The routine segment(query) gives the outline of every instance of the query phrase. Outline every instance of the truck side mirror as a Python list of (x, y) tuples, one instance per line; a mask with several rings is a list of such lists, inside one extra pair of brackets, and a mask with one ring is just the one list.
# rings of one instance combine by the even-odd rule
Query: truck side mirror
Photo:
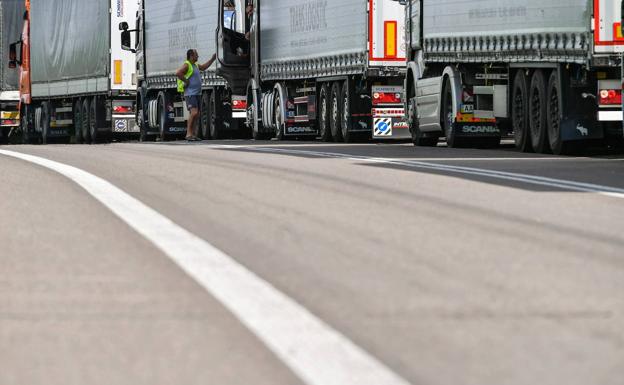
[(134, 53), (137, 51), (131, 47), (131, 35), (130, 31), (124, 29), (121, 33), (121, 46), (122, 50), (130, 51)]
[(17, 43), (11, 43), (9, 47), (9, 65), (8, 63), (9, 68), (14, 69), (17, 67)]

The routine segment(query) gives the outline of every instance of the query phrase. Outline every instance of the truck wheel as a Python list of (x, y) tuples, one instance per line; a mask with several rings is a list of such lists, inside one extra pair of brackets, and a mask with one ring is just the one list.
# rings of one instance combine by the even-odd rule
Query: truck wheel
[(274, 100), (274, 109), (275, 131), (275, 138), (279, 141), (285, 140), (285, 123), (282, 114), (282, 110), (280, 101), (281, 99), (279, 93), (276, 93)]
[(332, 86), (331, 92), (330, 113), (330, 125), (332, 136), (335, 142), (340, 142), (343, 140), (342, 133), (340, 128), (341, 122), (341, 111), (342, 107), (341, 98), (341, 88), (339, 82), (334, 82)]
[(329, 120), (329, 87), (327, 83), (323, 83), (320, 91), (318, 111), (319, 133), (321, 141), (325, 142), (329, 142), (332, 138), (330, 125)]
[(548, 82), (547, 113), (548, 120), (547, 123), (549, 143), (553, 153), (556, 155), (568, 155), (575, 152), (577, 142), (563, 142), (561, 134), (561, 121), (560, 100), (561, 96), (558, 75), (557, 71), (553, 71)]
[(22, 134), (22, 144), (31, 144), (32, 138), (30, 129), (29, 118), (30, 110), (27, 105), (23, 105), (25, 106), (20, 110), (20, 126)]
[(217, 140), (222, 139), (222, 130), (219, 124), (218, 119), (219, 116), (218, 111), (218, 107), (217, 100), (220, 99), (217, 94), (218, 90), (214, 90), (214, 91), (210, 93), (210, 110), (209, 108), (210, 113), (210, 117), (209, 121), (210, 123), (209, 127), (210, 127), (209, 133), (212, 140)]
[(73, 111), (73, 122), (74, 128), (75, 144), (83, 144), (82, 119), (82, 104), (80, 99), (77, 99), (74, 104)]
[(407, 119), (409, 130), (411, 134), (412, 141), (415, 146), (432, 147), (436, 147), (439, 140), (439, 138), (437, 135), (425, 137), (421, 130), (419, 128), (419, 121), (417, 115), (417, 104), (416, 97), (410, 94), (408, 104)]
[(516, 148), (523, 152), (532, 152), (532, 147), (530, 137), (528, 118), (528, 80), (524, 70), (520, 69), (516, 74), (514, 78), (512, 97), (512, 123)]
[(532, 77), (529, 94), (529, 123), (532, 148), (537, 153), (547, 153), (549, 150), (547, 127), (547, 98), (545, 77), (543, 71), (538, 69), (534, 73)]
[(43, 102), (41, 105), (41, 117), (42, 139), (42, 144), (48, 144), (48, 138), (50, 131), (50, 107), (49, 102)]
[(210, 139), (210, 97), (207, 91), (202, 93), (200, 114), (200, 127), (198, 131), (198, 134), (201, 139), (206, 139), (206, 140)]
[(454, 130), (453, 99), (451, 85), (449, 81), (445, 79), (444, 83), (441, 101), (442, 102), (441, 109), (442, 127), (446, 137), (447, 147), (454, 148), (462, 147), (464, 144), (461, 138), (457, 138)]
[(85, 98), (82, 103), (82, 110), (81, 114), (82, 120), (81, 128), (82, 126), (83, 137), (84, 143), (91, 143), (90, 130), (89, 131), (90, 119), (90, 106), (89, 99)]
[(158, 93), (157, 102), (157, 113), (159, 128), (159, 137), (162, 142), (166, 141), (169, 137), (168, 133), (169, 125), (167, 121), (166, 102), (166, 94), (162, 91)]
[(89, 121), (89, 130), (91, 142), (94, 144), (96, 144), (98, 140), (97, 115), (97, 97), (93, 97), (93, 98), (90, 104)]
[(354, 135), (351, 131), (352, 129), (351, 104), (350, 92), (347, 81), (345, 81), (342, 86), (341, 91), (341, 99), (342, 105), (340, 125), (341, 134), (344, 142), (346, 143), (350, 143), (354, 141)]

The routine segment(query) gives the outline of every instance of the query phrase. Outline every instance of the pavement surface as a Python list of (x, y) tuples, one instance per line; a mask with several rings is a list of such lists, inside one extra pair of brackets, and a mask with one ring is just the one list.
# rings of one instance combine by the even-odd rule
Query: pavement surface
[[(222, 141), (218, 142), (119, 143), (99, 145), (4, 146), (0, 149), (34, 155), (76, 167), (104, 179), (222, 251), (312, 313), (413, 385), (622, 384), (624, 367), (624, 156), (599, 154), (583, 157), (560, 157), (518, 153), (512, 149), (484, 150), (415, 147), (404, 143), (332, 144), (297, 142)], [(292, 370), (223, 305), (152, 244), (71, 180), (45, 168), (0, 154), (0, 384), (311, 384)]]

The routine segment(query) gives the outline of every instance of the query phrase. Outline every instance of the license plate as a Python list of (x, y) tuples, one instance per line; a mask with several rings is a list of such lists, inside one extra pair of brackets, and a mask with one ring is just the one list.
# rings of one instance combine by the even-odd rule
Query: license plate
[(0, 115), (0, 118), (3, 119), (19, 119), (19, 112), (17, 111), (2, 111)]

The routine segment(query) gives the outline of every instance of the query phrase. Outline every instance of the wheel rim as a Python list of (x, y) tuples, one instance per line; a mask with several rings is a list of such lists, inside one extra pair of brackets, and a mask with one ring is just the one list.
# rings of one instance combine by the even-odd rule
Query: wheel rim
[(445, 110), (446, 123), (447, 127), (446, 128), (446, 133), (447, 139), (452, 136), (453, 118), (452, 105), (452, 101), (447, 91), (445, 98), (445, 106), (446, 112)]
[(276, 134), (277, 137), (280, 138), (283, 136), (282, 128), (281, 107), (279, 101), (276, 103), (275, 114)]
[(345, 93), (343, 105), (342, 126), (342, 134), (345, 139), (348, 135), (348, 131), (349, 129), (348, 124), (350, 112), (349, 107), (349, 99), (347, 93)]
[(332, 100), (332, 121), (334, 122), (338, 122), (338, 100), (336, 95), (333, 95)]
[(212, 139), (216, 138), (217, 131), (216, 126), (216, 98), (214, 94), (215, 93), (212, 93), (210, 99), (211, 112), (210, 119), (210, 134)]
[(327, 100), (325, 94), (322, 95), (321, 104), (321, 122), (320, 126), (321, 134), (322, 138), (327, 136)]

